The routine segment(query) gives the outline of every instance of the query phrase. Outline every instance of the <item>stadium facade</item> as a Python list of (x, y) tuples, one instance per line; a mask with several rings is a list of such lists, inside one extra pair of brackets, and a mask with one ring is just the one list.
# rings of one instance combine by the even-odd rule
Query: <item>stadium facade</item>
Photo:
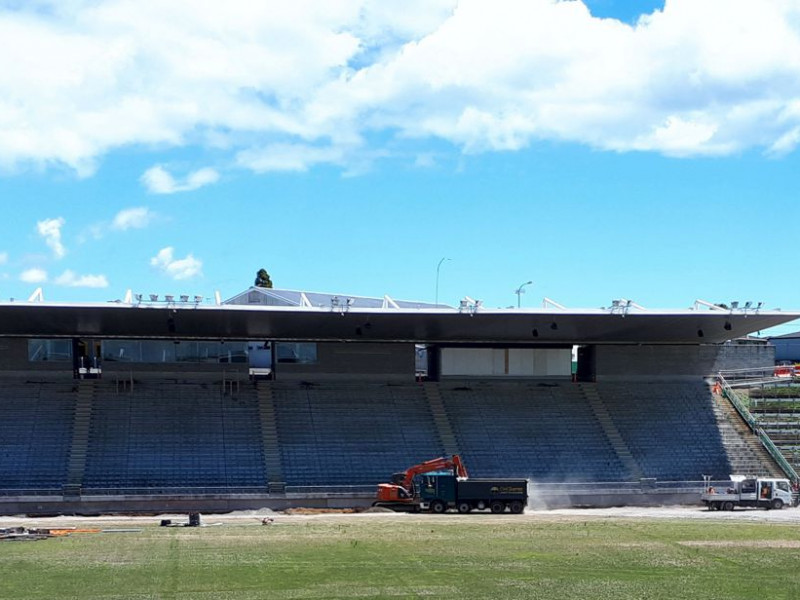
[(67, 304), (38, 301), (0, 303), (0, 512), (222, 510), (298, 504), (328, 506), (367, 503), (375, 484), (412, 464), (445, 454), (462, 454), (473, 475), (528, 477), (544, 485), (568, 482), (583, 485), (698, 481), (704, 474), (721, 480), (736, 470), (775, 472), (777, 467), (743, 434), (730, 431), (730, 420), (712, 398), (706, 379), (724, 368), (763, 367), (774, 363), (774, 349), (765, 345), (736, 345), (728, 341), (796, 319), (800, 314), (751, 306), (729, 309), (699, 301), (686, 310), (648, 310), (621, 299), (604, 308), (572, 310), (552, 302), (540, 309), (489, 309), (468, 297), (456, 307), (376, 298), (252, 288), (223, 303), (196, 298), (130, 295), (120, 302)]

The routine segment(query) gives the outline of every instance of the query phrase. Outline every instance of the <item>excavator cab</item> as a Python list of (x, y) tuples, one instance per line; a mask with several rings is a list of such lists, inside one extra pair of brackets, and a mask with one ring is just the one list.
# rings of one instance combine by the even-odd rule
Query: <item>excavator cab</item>
[(456, 476), (463, 477), (467, 476), (466, 470), (458, 454), (451, 457), (437, 458), (411, 467), (404, 472), (395, 473), (391, 476), (390, 483), (383, 483), (378, 485), (376, 500), (372, 505), (402, 510), (415, 509), (418, 505), (419, 498), (414, 479), (420, 475), (434, 471), (451, 470)]
[(414, 494), (412, 489), (411, 493), (400, 485), (388, 484), (379, 484), (378, 487), (377, 498), (374, 505), (378, 505), (381, 503), (411, 503), (414, 499)]

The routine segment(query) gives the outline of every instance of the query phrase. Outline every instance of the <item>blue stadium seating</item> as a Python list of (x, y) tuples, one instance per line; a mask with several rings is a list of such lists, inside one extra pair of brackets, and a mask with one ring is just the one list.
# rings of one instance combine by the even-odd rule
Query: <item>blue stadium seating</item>
[(90, 433), (83, 487), (88, 490), (95, 488), (153, 490), (201, 488), (234, 491), (238, 488), (264, 488), (266, 484), (258, 409), (254, 393), (244, 393), (235, 398), (221, 395), (220, 386), (148, 382), (137, 386), (132, 393), (119, 394), (109, 391), (95, 398)]
[(0, 398), (0, 489), (7, 491), (19, 490), (60, 491), (65, 480), (69, 457), (74, 408), (74, 397), (72, 383), (33, 383), (5, 381)]
[(703, 382), (659, 383), (597, 383), (598, 391), (616, 426), (646, 476), (666, 480), (701, 480), (704, 474), (716, 479), (727, 479), (732, 470), (726, 454), (713, 410), (711, 395)]
[[(246, 384), (234, 395), (222, 395), (220, 385), (147, 380), (120, 394), (110, 382), (99, 381), (95, 387), (82, 486), (84, 493), (228, 493), (267, 490), (259, 400), (254, 387)], [(373, 485), (414, 464), (443, 455), (443, 447), (424, 387), (418, 384), (320, 383), (270, 382), (284, 481), (291, 487)], [(528, 477), (541, 482), (619, 482), (632, 478), (588, 403), (580, 385), (567, 382), (442, 382), (437, 385), (460, 450), (472, 477)], [(601, 383), (592, 385), (644, 475), (664, 481), (699, 480), (703, 474), (723, 480), (731, 470), (714, 415), (711, 396), (702, 383)], [(0, 494), (29, 489), (56, 494), (66, 484), (77, 394), (73, 383), (6, 381), (0, 393)]]
[(363, 485), (386, 481), (390, 475), (419, 462), (440, 456), (442, 451), (423, 390), (419, 385), (397, 386), (361, 384), (324, 384), (313, 386), (275, 383), (272, 388), (286, 483), (290, 485), (320, 486), (325, 485)]
[(480, 477), (523, 476), (538, 481), (618, 481), (628, 479), (626, 471), (590, 410), (578, 387), (571, 383), (538, 385), (534, 383), (489, 383), (471, 382), (464, 385), (440, 384), (441, 393), (454, 428), (463, 457), (471, 475)]

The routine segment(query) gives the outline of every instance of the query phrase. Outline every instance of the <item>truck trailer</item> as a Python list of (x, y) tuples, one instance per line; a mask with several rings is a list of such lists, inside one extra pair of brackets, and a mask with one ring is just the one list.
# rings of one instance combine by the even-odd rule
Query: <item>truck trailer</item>
[(474, 510), (490, 509), (492, 513), (499, 514), (507, 510), (516, 514), (522, 513), (527, 503), (528, 497), (527, 488), (529, 482), (525, 479), (489, 479), (479, 478), (461, 479), (449, 473), (433, 473), (423, 476), (419, 494), (421, 510), (429, 510), (435, 513), (442, 513), (451, 508), (457, 509), (459, 513), (468, 513)]
[(732, 475), (732, 480), (726, 489), (717, 489), (711, 486), (707, 486), (701, 496), (701, 501), (711, 510), (721, 510), (732, 511), (736, 506), (747, 507), (758, 507), (768, 509), (781, 509), (785, 506), (793, 506), (793, 500), (791, 486), (788, 479), (762, 477), (758, 478), (749, 477), (741, 478)]
[(444, 513), (453, 507), (462, 513), (488, 509), (497, 514), (507, 510), (513, 513), (522, 513), (527, 502), (528, 496), (528, 481), (524, 479), (479, 479), (469, 478), (465, 466), (458, 455), (434, 459), (409, 467), (406, 471), (393, 474), (390, 483), (379, 483), (376, 500), (372, 506), (389, 508), (401, 511), (413, 511), (428, 510), (435, 513)]

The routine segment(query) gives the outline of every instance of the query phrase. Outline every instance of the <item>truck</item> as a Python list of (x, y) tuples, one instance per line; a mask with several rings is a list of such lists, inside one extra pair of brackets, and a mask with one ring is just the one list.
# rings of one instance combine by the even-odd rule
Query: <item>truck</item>
[(451, 457), (443, 457), (420, 463), (392, 476), (391, 483), (379, 484), (374, 506), (413, 512), (424, 510), (440, 514), (454, 508), (461, 513), (488, 509), (496, 515), (507, 511), (517, 514), (522, 513), (528, 498), (528, 479), (470, 478), (459, 454)]
[(732, 511), (736, 506), (747, 507), (756, 507), (779, 510), (786, 506), (793, 506), (792, 488), (788, 479), (764, 477), (731, 476), (730, 485), (725, 489), (719, 489), (707, 484), (701, 496), (701, 501), (711, 510), (719, 510)]

